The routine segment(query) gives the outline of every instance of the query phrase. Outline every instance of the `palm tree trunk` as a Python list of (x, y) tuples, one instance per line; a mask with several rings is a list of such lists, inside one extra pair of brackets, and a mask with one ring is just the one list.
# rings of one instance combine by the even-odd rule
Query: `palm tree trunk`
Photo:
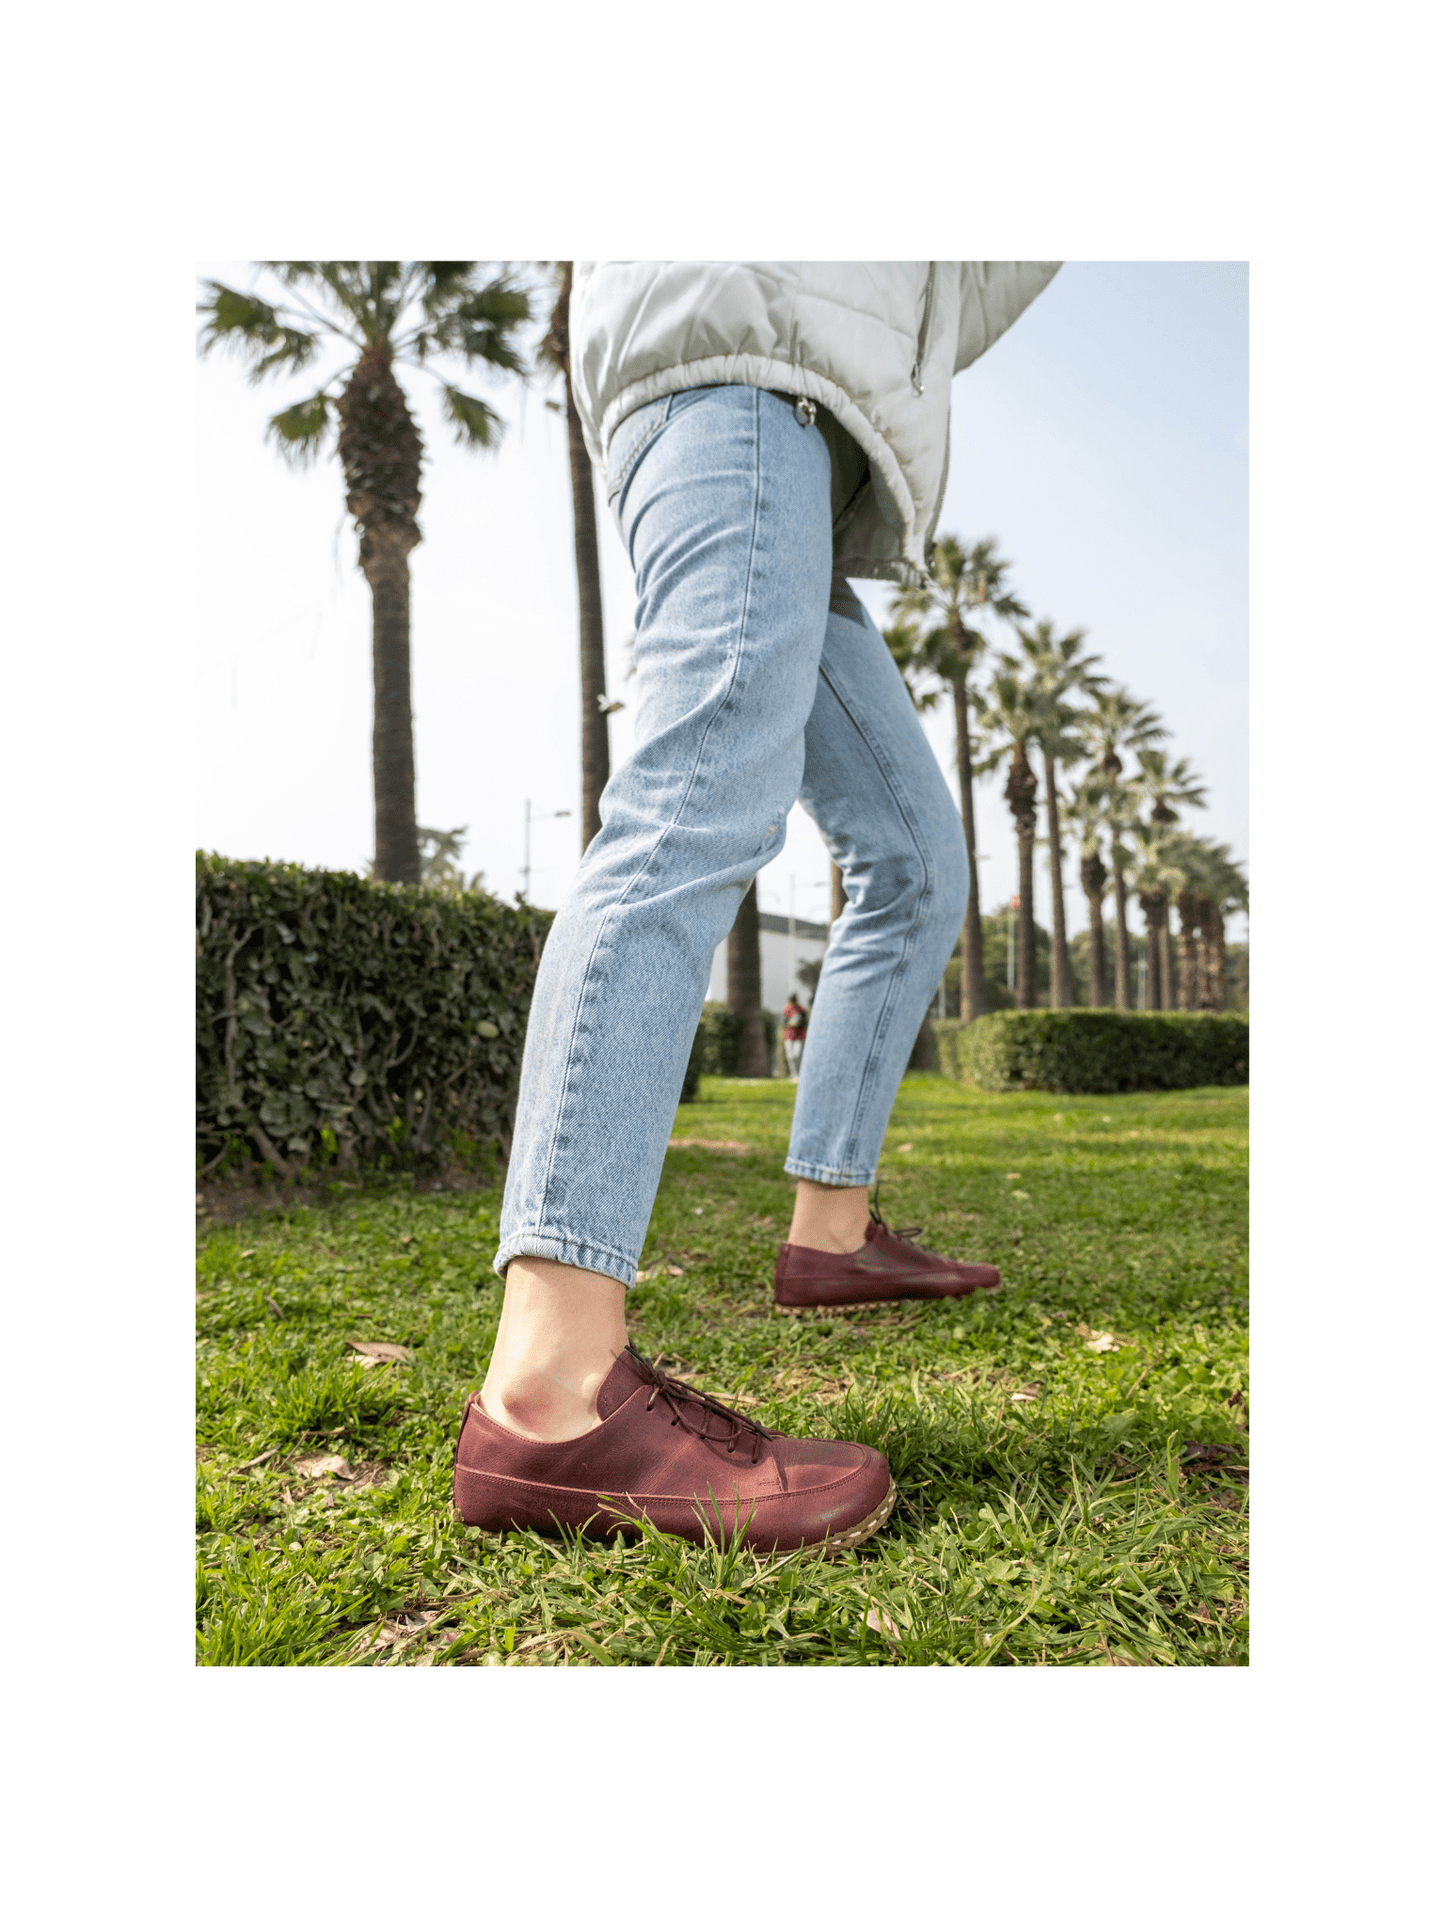
[(1166, 896), (1161, 915), (1161, 926), (1159, 934), (1160, 1009), (1166, 1011), (1174, 1010), (1174, 997), (1170, 923), (1170, 906)]
[(1047, 817), (1050, 854), (1051, 905), (1052, 913), (1050, 1004), (1055, 1010), (1072, 1006), (1075, 1001), (1071, 965), (1065, 929), (1065, 912), (1059, 813), (1056, 786), (1054, 757), (1046, 754), (1044, 759)]
[(1033, 898), (1033, 849), (1035, 838), (1031, 828), (1019, 832), (1019, 893), (1018, 934), (1019, 948), (1018, 971), (1018, 1009), (1032, 1009), (1037, 1006), (1038, 998), (1037, 948)]
[(958, 676), (953, 683), (962, 820), (969, 868), (969, 892), (965, 916), (963, 940), (963, 969), (961, 973), (961, 1016), (965, 1023), (985, 1014), (988, 1007), (985, 985), (980, 898), (980, 882), (977, 859), (972, 788), (972, 775), (966, 680)]
[(568, 325), (573, 263), (563, 262), (559, 295), (549, 331), (549, 347), (563, 369), (574, 524), (574, 547), (578, 588), (581, 698), (582, 847), (584, 852), (601, 827), (600, 798), (611, 771), (608, 720), (603, 708), (606, 698), (603, 620), (593, 476), (571, 380)]
[(1178, 900), (1181, 952), (1179, 999), (1180, 1007), (1186, 1010), (1197, 1009), (1199, 992), (1198, 907), (1199, 900), (1193, 890), (1180, 891)]
[(386, 522), (368, 530), (363, 567), (372, 594), (374, 703), (373, 754), (375, 821), (374, 877), (380, 882), (419, 884), (420, 862), (416, 823), (413, 721), (410, 697), (409, 552), (416, 539), (401, 522)]
[(1126, 921), (1127, 893), (1124, 880), (1122, 850), (1117, 842), (1113, 848), (1113, 862), (1112, 871), (1115, 905), (1115, 1007), (1122, 1010), (1130, 1009), (1129, 969), (1130, 965), (1129, 938)]
[(1217, 904), (1208, 901), (1203, 922), (1203, 971), (1204, 981), (1201, 1008), (1218, 1013), (1225, 1008), (1225, 982), (1224, 921)]
[(1089, 897), (1090, 938), (1089, 957), (1089, 990), (1090, 1008), (1103, 1008), (1106, 1001), (1106, 979), (1105, 938), (1102, 895)]
[(1154, 1011), (1161, 1009), (1160, 995), (1161, 979), (1159, 956), (1160, 951), (1157, 901), (1151, 900), (1146, 903), (1142, 893), (1140, 900), (1146, 915), (1145, 952), (1146, 966), (1146, 983), (1145, 1008)]
[(760, 926), (756, 880), (752, 881), (744, 897), (728, 939), (728, 1006), (739, 1016), (741, 1024), (737, 1075), (745, 1077), (766, 1077), (771, 1074), (762, 1015), (761, 990)]
[(1102, 907), (1108, 873), (1096, 850), (1091, 850), (1081, 859), (1080, 878), (1089, 906), (1090, 934), (1089, 957), (1089, 996), (1091, 1009), (1105, 1006), (1106, 988), (1105, 942)]
[(373, 873), (378, 881), (416, 884), (421, 880), (415, 809), (415, 772), (410, 682), (409, 552), (422, 540), (416, 518), (421, 499), (420, 478), (423, 444), (393, 369), (391, 343), (383, 336), (367, 344), (338, 399), (339, 428), (337, 447), (345, 482), (347, 507), (360, 532), (358, 561), (371, 589), (373, 613), (375, 855)]

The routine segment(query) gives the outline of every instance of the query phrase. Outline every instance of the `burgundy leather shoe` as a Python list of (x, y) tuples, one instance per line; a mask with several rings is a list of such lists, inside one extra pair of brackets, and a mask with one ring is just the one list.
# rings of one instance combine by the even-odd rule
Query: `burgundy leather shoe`
[(522, 1527), (550, 1533), (566, 1525), (590, 1537), (606, 1537), (620, 1527), (637, 1537), (633, 1521), (644, 1516), (659, 1530), (698, 1544), (739, 1541), (758, 1552), (804, 1550), (832, 1554), (861, 1544), (886, 1522), (897, 1494), (886, 1459), (870, 1447), (837, 1441), (794, 1439), (765, 1428), (649, 1365), (631, 1345), (617, 1360), (597, 1394), (598, 1427), (577, 1438), (560, 1442), (535, 1442), (495, 1422), (471, 1395), (459, 1437), (454, 1472), (454, 1503), (464, 1522), (493, 1532)]
[(907, 1299), (951, 1297), (1000, 1286), (1000, 1273), (992, 1266), (951, 1261), (910, 1241), (920, 1227), (891, 1231), (872, 1208), (864, 1246), (852, 1254), (840, 1255), (785, 1243), (780, 1248), (775, 1274), (775, 1303), (782, 1308), (865, 1305)]

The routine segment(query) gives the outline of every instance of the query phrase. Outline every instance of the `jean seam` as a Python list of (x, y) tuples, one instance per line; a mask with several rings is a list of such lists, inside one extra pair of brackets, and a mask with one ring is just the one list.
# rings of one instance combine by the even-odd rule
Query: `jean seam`
[(614, 514), (620, 514), (623, 496), (640, 457), (645, 450), (671, 419), (671, 395), (664, 399), (664, 405), (658, 419), (637, 441), (629, 451), (615, 484), (607, 494), (607, 504)]
[(896, 783), (890, 760), (843, 695), (839, 686), (820, 663), (819, 674), (864, 741), (918, 853), (925, 875), (916, 914), (907, 932), (876, 1022), (845, 1147), (845, 1161), (850, 1168), (857, 1167), (856, 1151), (866, 1104), (877, 1081), (880, 1039), (884, 1035), (915, 948), (917, 935), (927, 920), (927, 913), (935, 892), (934, 867), (907, 800)]
[(737, 629), (732, 672), (727, 685), (704, 728), (692, 771), (673, 817), (659, 833), (632, 878), (602, 916), (582, 974), (582, 990), (578, 1000), (568, 1044), (567, 1070), (553, 1118), (546, 1170), (539, 1201), (540, 1214), (545, 1215), (554, 1165), (558, 1138), (570, 1091), (576, 1037), (586, 1005), (594, 961), (615, 914), (628, 900), (640, 879), (646, 876), (659, 850), (678, 824), (687, 807), (717, 719), (735, 688), (751, 604), (762, 492), (758, 390), (752, 391), (754, 422), (754, 507), (742, 608)]

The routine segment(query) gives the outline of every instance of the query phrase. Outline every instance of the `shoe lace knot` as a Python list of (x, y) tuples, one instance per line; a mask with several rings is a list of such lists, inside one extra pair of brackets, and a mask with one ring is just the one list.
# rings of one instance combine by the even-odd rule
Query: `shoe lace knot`
[[(660, 1397), (673, 1415), (672, 1422), (706, 1443), (726, 1445), (728, 1453), (734, 1452), (739, 1443), (751, 1443), (751, 1463), (756, 1464), (763, 1444), (771, 1435), (766, 1428), (661, 1370), (657, 1363), (647, 1361), (630, 1342), (627, 1349), (640, 1376), (651, 1389), (646, 1409), (650, 1412)], [(727, 1429), (718, 1432), (711, 1429), (715, 1420), (721, 1420)]]

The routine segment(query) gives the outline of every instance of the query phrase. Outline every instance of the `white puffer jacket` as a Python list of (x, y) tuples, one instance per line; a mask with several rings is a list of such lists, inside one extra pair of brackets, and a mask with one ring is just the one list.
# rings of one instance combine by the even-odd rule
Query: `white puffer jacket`
[(917, 583), (926, 571), (947, 477), (951, 376), (983, 354), (1042, 290), (1062, 264), (1045, 262), (608, 262), (577, 262), (570, 308), (573, 389), (591, 456), (604, 469), (612, 434), (628, 414), (649, 401), (691, 387), (743, 383), (806, 397), (827, 408), (869, 459), (870, 483), (834, 543), (840, 573)]

